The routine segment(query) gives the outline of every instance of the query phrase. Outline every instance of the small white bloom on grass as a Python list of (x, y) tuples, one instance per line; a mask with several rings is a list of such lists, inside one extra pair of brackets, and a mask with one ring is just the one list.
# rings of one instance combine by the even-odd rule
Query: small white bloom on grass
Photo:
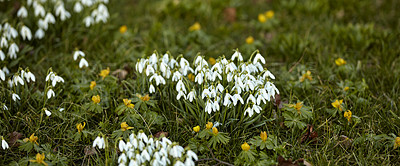
[(79, 64), (79, 68), (88, 67), (89, 65), (87, 61), (83, 58), (82, 57)]
[(0, 69), (0, 80), (5, 81), (5, 72)]
[(9, 146), (7, 142), (5, 141), (3, 137), (2, 138), (2, 147), (4, 150), (9, 148)]
[(265, 64), (265, 60), (263, 56), (259, 53), (257, 53), (253, 61), (253, 64), (255, 64), (260, 60), (262, 64)]
[(28, 14), (27, 10), (24, 6), (20, 6), (22, 7), (18, 10), (17, 15), (19, 17), (24, 18), (28, 16)]
[(76, 2), (74, 6), (74, 12), (79, 13), (82, 11), (83, 7), (79, 2)]
[(149, 93), (154, 93), (155, 91), (155, 87), (151, 84), (149, 88)]
[(50, 88), (47, 92), (47, 96), (49, 100), (51, 97), (55, 97), (55, 92), (51, 89)]
[(19, 51), (19, 47), (14, 43), (12, 43), (9, 48), (8, 54), (11, 59), (13, 59), (17, 58), (17, 54)]
[(93, 147), (97, 147), (96, 146), (100, 149), (104, 149), (105, 147), (105, 142), (103, 137), (98, 136), (98, 138), (97, 136), (93, 143)]
[(34, 74), (29, 71), (30, 72), (28, 72), (24, 75), (26, 79), (26, 80), (29, 84), (30, 80), (34, 82), (35, 82), (35, 78)]
[(13, 93), (12, 96), (12, 98), (15, 102), (17, 99), (20, 100), (20, 98), (17, 94)]
[(74, 60), (78, 60), (76, 59), (80, 56), (85, 57), (85, 56), (84, 52), (83, 52), (79, 50), (78, 50), (74, 52), (73, 57)]
[(43, 38), (45, 34), (43, 29), (39, 28), (35, 33), (35, 38), (40, 39), (42, 39)]
[(44, 109), (45, 113), (48, 117), (51, 116), (52, 113), (46, 109)]
[(30, 29), (24, 25), (25, 26), (22, 26), (20, 31), (21, 33), (22, 38), (25, 40), (27, 39), (30, 40), (32, 39), (32, 34)]

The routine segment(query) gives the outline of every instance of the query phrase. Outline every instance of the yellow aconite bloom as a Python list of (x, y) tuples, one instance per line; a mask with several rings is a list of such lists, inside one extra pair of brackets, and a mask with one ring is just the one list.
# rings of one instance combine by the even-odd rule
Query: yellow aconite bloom
[(193, 82), (195, 79), (195, 78), (194, 74), (190, 73), (188, 75), (188, 79)]
[(300, 79), (300, 82), (302, 82), (306, 79), (310, 80), (311, 82), (312, 80), (311, 72), (309, 70), (305, 73), (304, 73)]
[(216, 135), (218, 134), (218, 129), (215, 127), (213, 127), (212, 130), (213, 134)]
[(30, 141), (29, 142), (38, 144), (37, 139), (38, 141), (38, 137), (34, 135), (34, 133), (28, 138), (23, 139), (24, 142)]
[(95, 104), (96, 104), (100, 103), (101, 99), (99, 95), (95, 95), (97, 96), (92, 96), (92, 98), (91, 98), (94, 103)]
[(36, 155), (36, 159), (34, 160), (29, 160), (30, 162), (34, 162), (40, 164), (42, 164), (46, 166), (48, 165), (45, 161), (44, 163), (45, 155), (43, 152), (42, 154), (38, 153)]
[(341, 66), (347, 63), (346, 62), (344, 59), (340, 58), (339, 58), (335, 60), (335, 62), (337, 66)]
[(131, 129), (135, 128), (133, 127), (129, 127), (129, 126), (126, 122), (122, 122), (121, 125), (121, 130), (124, 131)]
[(108, 66), (107, 69), (102, 70), (99, 75), (102, 77), (103, 77), (103, 79), (107, 76), (109, 75), (110, 71), (110, 70)]
[(395, 143), (394, 147), (396, 148), (400, 146), (400, 137), (396, 137), (395, 139)]
[(206, 125), (206, 129), (211, 129), (213, 127), (213, 123), (212, 122), (208, 122)]
[(273, 17), (274, 15), (274, 11), (270, 10), (266, 12), (265, 11), (265, 15), (267, 19), (269, 19)]
[(90, 85), (90, 89), (93, 90), (96, 85), (97, 85), (95, 81), (91, 81)]
[(201, 29), (201, 25), (197, 22), (196, 22), (191, 26), (189, 27), (189, 31), (196, 31)]
[(197, 134), (200, 130), (200, 126), (195, 126), (197, 127), (193, 127), (193, 132), (194, 130)]
[(149, 101), (150, 99), (150, 97), (147, 93), (146, 95), (139, 98), (143, 101)]
[(83, 130), (86, 124), (87, 123), (83, 122), (83, 125), (80, 123), (76, 125), (76, 127), (79, 133)]
[(251, 36), (250, 36), (246, 38), (246, 43), (248, 44), (252, 44), (254, 42), (254, 38)]
[(350, 122), (352, 116), (352, 112), (349, 110), (344, 113), (344, 117), (347, 118), (348, 121)]
[(246, 143), (248, 142), (246, 142), (242, 144), (241, 147), (243, 151), (247, 151), (250, 150), (250, 146)]
[(208, 62), (212, 65), (214, 65), (216, 62), (215, 58), (210, 57), (208, 60)]
[(128, 26), (124, 25), (120, 27), (119, 30), (120, 33), (123, 34), (127, 31), (127, 27)]
[(346, 86), (345, 88), (344, 86), (344, 91), (348, 91), (349, 89), (350, 88)]
[(334, 108), (338, 108), (341, 112), (342, 110), (342, 109), (341, 105), (343, 101), (344, 100), (336, 100), (335, 102), (331, 103)]
[(131, 100), (127, 99), (123, 99), (123, 101), (126, 106), (130, 108), (134, 108), (134, 104), (131, 103)]
[(258, 17), (258, 21), (262, 23), (266, 22), (267, 19), (265, 15), (263, 14), (259, 14)]
[(261, 132), (260, 136), (263, 142), (265, 142), (266, 141), (268, 137), (266, 131), (262, 131), (264, 132)]
[(303, 105), (303, 103), (302, 102), (298, 102), (298, 104), (297, 102), (295, 106), (294, 104), (294, 108), (299, 111), (302, 107)]

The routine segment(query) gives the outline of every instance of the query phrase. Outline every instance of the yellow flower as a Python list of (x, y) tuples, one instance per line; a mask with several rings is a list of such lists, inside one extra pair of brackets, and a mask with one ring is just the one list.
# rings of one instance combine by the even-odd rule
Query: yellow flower
[(218, 134), (218, 129), (215, 127), (213, 127), (212, 130), (213, 134), (216, 135)]
[(120, 33), (123, 34), (127, 31), (127, 27), (128, 26), (124, 25), (120, 27), (119, 30)]
[(77, 129), (79, 133), (83, 130), (86, 124), (87, 123), (83, 122), (83, 125), (80, 123), (76, 125)]
[(201, 25), (197, 22), (196, 22), (191, 26), (189, 27), (189, 31), (196, 31), (201, 29)]
[(342, 110), (342, 105), (341, 107), (343, 100), (336, 100), (335, 102), (331, 103), (334, 108), (338, 108), (341, 112)]
[(350, 122), (352, 116), (352, 112), (349, 110), (344, 113), (344, 117), (347, 118), (348, 122)]
[(129, 108), (134, 108), (134, 104), (131, 103), (131, 100), (127, 99), (123, 99), (124, 104)]
[(195, 79), (195, 78), (194, 74), (190, 73), (188, 75), (188, 79), (193, 82)]
[(139, 98), (143, 101), (145, 101), (145, 102), (150, 100), (150, 96), (147, 94), (144, 96)]
[(103, 79), (107, 76), (109, 75), (110, 71), (110, 70), (108, 66), (107, 69), (102, 70), (99, 75), (102, 77), (103, 77)]
[(262, 131), (264, 132), (261, 132), (260, 136), (263, 142), (265, 142), (266, 141), (268, 137), (266, 131)]
[(303, 105), (302, 102), (297, 102), (295, 106), (294, 104), (294, 108), (299, 111), (301, 110), (299, 109), (301, 109)]
[(254, 38), (251, 36), (250, 36), (246, 38), (246, 43), (248, 44), (252, 44), (254, 42)]
[(306, 79), (310, 80), (311, 82), (312, 80), (311, 72), (309, 70), (305, 73), (304, 73), (300, 79), (300, 82), (302, 82)]
[(134, 128), (135, 127), (129, 127), (129, 126), (126, 122), (122, 122), (121, 125), (121, 130), (124, 131)]
[(258, 17), (258, 21), (262, 23), (266, 22), (267, 19), (265, 15), (263, 14), (259, 14)]
[(93, 90), (96, 85), (97, 85), (95, 81), (91, 81), (90, 85), (90, 89)]
[(28, 138), (23, 139), (24, 142), (28, 142), (29, 140), (29, 142), (38, 144), (37, 139), (38, 141), (38, 137), (34, 135), (34, 133)]
[(400, 137), (396, 137), (395, 139), (395, 143), (394, 147), (395, 149), (400, 146)]
[(95, 95), (97, 96), (92, 96), (92, 98), (91, 98), (94, 103), (95, 104), (96, 104), (100, 103), (101, 99), (99, 95)]
[(197, 127), (193, 127), (193, 132), (194, 130), (197, 134), (200, 130), (200, 126), (195, 126)]
[(340, 58), (339, 58), (335, 60), (335, 62), (337, 66), (341, 66), (347, 63), (346, 62), (344, 59)]
[(206, 125), (206, 129), (211, 129), (213, 127), (213, 123), (212, 122), (208, 122)]
[(45, 161), (44, 163), (45, 155), (43, 152), (42, 154), (38, 153), (36, 155), (36, 159), (34, 160), (29, 160), (30, 162), (34, 162), (40, 164), (42, 164), (46, 166), (48, 165)]
[(265, 15), (267, 19), (269, 19), (273, 17), (274, 15), (274, 11), (270, 10), (266, 12), (265, 11)]
[(344, 91), (348, 91), (349, 89), (350, 88), (346, 86), (345, 88), (344, 86)]
[(216, 62), (215, 58), (210, 57), (208, 60), (208, 62), (212, 65), (214, 65)]
[(250, 150), (250, 146), (246, 143), (248, 142), (246, 142), (242, 144), (241, 147), (243, 151), (247, 151)]

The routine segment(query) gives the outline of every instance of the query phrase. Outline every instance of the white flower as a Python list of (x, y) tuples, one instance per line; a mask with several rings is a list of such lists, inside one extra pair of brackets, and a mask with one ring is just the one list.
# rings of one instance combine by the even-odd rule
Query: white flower
[(3, 137), (2, 138), (2, 147), (4, 150), (9, 148), (9, 146), (7, 142), (5, 141)]
[(51, 89), (50, 88), (47, 92), (47, 96), (49, 100), (51, 97), (55, 97), (55, 92)]
[(150, 156), (146, 149), (144, 149), (141, 154), (141, 161), (150, 161)]
[(8, 42), (6, 38), (4, 37), (2, 37), (0, 42), (0, 46), (1, 48), (5, 48), (8, 47)]
[(267, 76), (271, 78), (271, 79), (275, 79), (275, 76), (268, 70), (265, 72), (264, 73), (263, 78), (265, 79)]
[(54, 76), (54, 78), (52, 80), (52, 85), (54, 88), (57, 82), (64, 82), (64, 79), (62, 77), (58, 76)]
[(235, 52), (232, 56), (231, 59), (233, 61), (237, 58), (240, 60), (238, 61), (243, 61), (243, 58), (240, 52), (236, 51)]
[(0, 68), (0, 79), (4, 81), (5, 81), (5, 72), (3, 72)]
[(8, 54), (12, 60), (14, 57), (14, 59), (18, 56), (15, 54), (19, 52), (19, 47), (14, 43), (12, 43), (9, 48)]
[(244, 113), (245, 116), (247, 112), (248, 113), (250, 118), (254, 113), (252, 108), (248, 107), (247, 108)]
[(78, 50), (74, 52), (73, 57), (74, 60), (78, 60), (76, 59), (80, 56), (85, 57), (85, 56), (84, 52), (83, 52), (79, 50)]
[(256, 64), (260, 59), (261, 61), (262, 62), (260, 63), (265, 64), (265, 60), (263, 56), (259, 53), (257, 53), (253, 61), (253, 64)]
[(43, 38), (45, 34), (43, 29), (39, 28), (35, 33), (35, 38), (40, 39), (42, 39)]
[(46, 115), (49, 116), (51, 116), (52, 113), (46, 109), (44, 110)]
[(8, 108), (4, 103), (3, 106), (3, 110), (8, 110)]
[(28, 14), (27, 10), (24, 6), (20, 6), (22, 7), (18, 10), (17, 15), (19, 17), (24, 18), (28, 16)]
[(48, 28), (48, 21), (47, 20), (39, 19), (38, 22), (38, 27), (41, 29), (47, 30)]
[(59, 111), (61, 112), (65, 110), (64, 108), (60, 108)]
[(25, 74), (26, 81), (29, 83), (31, 79), (34, 83), (35, 82), (35, 78), (34, 74), (29, 71), (29, 72)]
[(99, 146), (97, 147), (100, 149), (104, 149), (105, 147), (105, 142), (103, 137), (98, 136), (94, 141), (93, 143), (93, 147)]
[(231, 103), (232, 103), (230, 99), (233, 97), (228, 93), (226, 93), (224, 98), (224, 102), (223, 105), (229, 107)]
[(148, 143), (148, 138), (146, 134), (142, 131), (140, 133), (139, 131), (138, 138), (138, 139), (144, 141), (146, 143)]
[(14, 80), (13, 81), (17, 87), (18, 83), (20, 83), (22, 85), (24, 85), (24, 82), (22, 78), (18, 75), (17, 75), (13, 77)]
[(83, 21), (84, 21), (86, 27), (88, 27), (94, 23), (94, 19), (90, 16), (86, 16), (88, 17), (85, 17)]
[(47, 13), (45, 19), (43, 20), (47, 23), (50, 23), (55, 24), (55, 18), (51, 13)]
[(56, 15), (60, 17), (61, 21), (67, 20), (66, 19), (71, 17), (71, 16), (69, 12), (65, 10), (64, 5), (65, 4), (60, 3), (62, 4), (58, 5), (55, 11)]
[(124, 152), (125, 147), (126, 145), (124, 141), (122, 140), (120, 140), (119, 143), (119, 148), (120, 152)]
[(192, 89), (187, 96), (188, 99), (191, 103), (193, 100), (193, 99), (197, 98), (195, 97), (196, 93), (195, 89)]
[(80, 13), (82, 11), (83, 7), (79, 2), (76, 2), (74, 6), (74, 10), (76, 13)]
[(186, 98), (186, 96), (184, 92), (180, 90), (179, 92), (178, 90), (177, 100), (181, 100), (180, 99), (182, 96), (185, 100)]
[(118, 163), (121, 164), (125, 165), (126, 161), (127, 163), (127, 158), (125, 154), (126, 153), (122, 153), (119, 157), (118, 159)]
[(5, 58), (5, 55), (1, 49), (0, 51), (0, 59), (2, 62)]
[(198, 159), (197, 154), (190, 150), (189, 149), (186, 153), (187, 157), (191, 159), (194, 159), (196, 162)]
[(20, 100), (20, 98), (17, 94), (13, 93), (12, 96), (12, 98), (15, 102), (17, 99)]
[(178, 160), (177, 160), (174, 165), (175, 166), (185, 166), (185, 164)]
[(155, 87), (151, 84), (149, 88), (149, 93), (154, 93), (155, 91)]
[(169, 154), (175, 158), (180, 158), (182, 156), (182, 152), (184, 151), (183, 147), (179, 146), (180, 145), (176, 145), (171, 148), (173, 149), (170, 149)]
[(83, 58), (82, 57), (79, 64), (79, 68), (88, 67), (89, 65), (87, 61)]
[(187, 166), (195, 166), (195, 164), (193, 160), (189, 158), (186, 158), (184, 165)]
[(234, 94), (231, 98), (233, 102), (234, 106), (236, 106), (238, 101), (240, 101), (243, 105), (244, 103), (244, 102), (242, 98), (239, 94)]
[(34, 12), (35, 16), (39, 16), (40, 15), (42, 17), (44, 17), (45, 13), (45, 9), (40, 4), (36, 3), (34, 3)]

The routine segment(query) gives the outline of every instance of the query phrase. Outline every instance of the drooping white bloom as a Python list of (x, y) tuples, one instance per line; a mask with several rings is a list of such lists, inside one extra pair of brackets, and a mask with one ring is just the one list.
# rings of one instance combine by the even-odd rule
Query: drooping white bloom
[(243, 61), (243, 58), (240, 52), (236, 51), (235, 51), (231, 58), (232, 62), (233, 61), (237, 58), (239, 61)]
[(260, 60), (262, 64), (265, 64), (265, 60), (263, 56), (259, 53), (257, 53), (253, 61), (253, 64), (255, 64)]
[(91, 26), (94, 22), (94, 19), (90, 16), (88, 16), (83, 19), (83, 20), (85, 24), (86, 28), (87, 27)]
[(17, 15), (19, 17), (24, 18), (28, 16), (28, 14), (27, 10), (24, 6), (20, 6), (22, 7), (18, 10)]
[(50, 13), (47, 13), (45, 18), (44, 21), (48, 23), (55, 24), (56, 21), (54, 16), (49, 12)]
[(24, 25), (23, 27), (22, 25), (21, 32), (20, 30), (22, 38), (25, 40), (27, 39), (30, 40), (32, 39), (32, 34), (30, 29)]
[(149, 92), (150, 93), (154, 93), (155, 91), (155, 87), (151, 84), (150, 83)]
[(43, 29), (39, 28), (35, 33), (35, 38), (40, 39), (42, 39), (44, 37), (45, 33)]
[(71, 17), (70, 13), (64, 8), (64, 4), (62, 3), (58, 5), (55, 10), (56, 16), (59, 16), (61, 20), (62, 21), (66, 20), (66, 19)]
[(13, 80), (13, 81), (17, 87), (18, 83), (20, 83), (22, 85), (24, 85), (24, 82), (22, 78), (18, 75), (14, 75)]
[(51, 97), (55, 97), (55, 92), (51, 89), (50, 88), (47, 92), (47, 96), (49, 100)]
[(178, 145), (174, 145), (176, 146), (173, 146), (171, 150), (170, 149), (169, 154), (175, 158), (180, 158), (182, 155), (183, 150), (184, 152), (184, 148)]
[(8, 42), (6, 38), (4, 37), (2, 37), (0, 43), (0, 47), (3, 48), (7, 48), (8, 46)]
[(9, 146), (7, 142), (5, 141), (3, 137), (2, 138), (2, 147), (4, 150), (9, 148)]
[(49, 116), (51, 116), (52, 113), (46, 109), (44, 110), (46, 115)]
[(39, 16), (44, 17), (45, 15), (45, 10), (43, 6), (36, 2), (34, 4), (34, 14), (36, 17)]
[(64, 79), (62, 77), (58, 76), (54, 76), (54, 78), (52, 80), (52, 86), (55, 87), (56, 83), (60, 82), (64, 82)]
[(61, 112), (65, 110), (64, 108), (60, 108), (59, 111)]
[(124, 141), (122, 140), (120, 140), (119, 143), (119, 148), (120, 152), (124, 152), (125, 147), (126, 145)]
[(18, 51), (19, 53), (19, 47), (14, 43), (12, 43), (9, 48), (8, 55), (9, 55), (11, 59), (15, 59), (17, 56)]
[(119, 156), (118, 161), (118, 162), (121, 166), (121, 164), (124, 165), (127, 163), (127, 158), (125, 154), (126, 153), (123, 153)]
[(0, 80), (5, 81), (5, 72), (3, 72), (0, 68)]
[(20, 98), (17, 94), (13, 93), (12, 96), (12, 98), (15, 102), (17, 99), (20, 100)]
[(144, 161), (150, 161), (150, 156), (146, 149), (144, 149), (141, 154), (141, 160)]
[(98, 136), (94, 141), (93, 143), (93, 147), (99, 146), (97, 147), (100, 149), (104, 149), (105, 147), (105, 142), (103, 137)]
[(254, 113), (252, 108), (251, 107), (247, 107), (247, 108), (244, 113), (245, 116), (247, 112), (249, 114), (249, 118), (250, 116), (251, 118)]
[(34, 74), (29, 71), (30, 72), (28, 72), (24, 75), (26, 79), (27, 82), (29, 83), (31, 79), (34, 83), (35, 82), (35, 78)]
[(88, 67), (89, 65), (87, 61), (86, 62), (85, 58), (81, 58), (79, 65), (79, 68)]
[(191, 103), (193, 100), (193, 99), (197, 98), (195, 97), (196, 93), (195, 89), (192, 89), (187, 96), (187, 98)]
[(85, 56), (84, 52), (83, 52), (79, 50), (78, 50), (74, 52), (73, 57), (74, 60), (78, 60), (76, 59), (80, 56), (85, 57)]
[(82, 6), (80, 2), (79, 4), (79, 1), (75, 3), (74, 8), (74, 12), (79, 13), (83, 10), (83, 6)]

